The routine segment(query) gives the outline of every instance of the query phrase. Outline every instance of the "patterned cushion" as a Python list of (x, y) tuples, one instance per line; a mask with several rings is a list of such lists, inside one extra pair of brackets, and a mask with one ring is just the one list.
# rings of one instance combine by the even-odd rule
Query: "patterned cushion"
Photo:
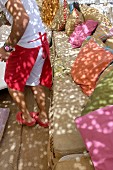
[(110, 26), (106, 26), (102, 24), (98, 25), (98, 26), (94, 34), (93, 35), (100, 38), (103, 42), (104, 41), (109, 38), (113, 36), (113, 33), (111, 31), (112, 27)]
[(85, 19), (85, 21), (89, 20), (90, 19), (97, 21), (99, 22), (97, 23), (101, 23), (105, 25), (106, 26), (111, 26), (112, 25), (110, 21), (107, 17), (107, 16), (104, 15), (99, 12), (99, 10), (93, 7), (92, 7), (85, 5), (81, 5), (80, 8), (83, 15)]
[(108, 72), (99, 82), (93, 93), (89, 98), (89, 100), (81, 114), (82, 115), (84, 115), (99, 108), (104, 107), (108, 105), (112, 105), (113, 103), (113, 94), (112, 96), (113, 92), (113, 66), (111, 66), (110, 70)]
[(69, 16), (66, 23), (65, 27), (65, 31), (68, 36), (70, 36), (74, 30), (77, 25), (83, 23), (84, 21), (84, 19), (82, 13), (80, 12), (76, 9), (75, 8)]
[(83, 42), (87, 37), (88, 35), (89, 37), (96, 28), (98, 24), (98, 22), (91, 20), (87, 20), (87, 21), (81, 24), (80, 24), (76, 27), (75, 28), (75, 29), (69, 38), (69, 42), (70, 42), (73, 48), (77, 48), (81, 47), (81, 46)]
[[(113, 136), (112, 138), (113, 130), (113, 105), (109, 105), (109, 106), (104, 107), (91, 112), (86, 115), (79, 117), (75, 120), (77, 127), (79, 130), (86, 146), (87, 150), (88, 150), (95, 168), (95, 170), (111, 170), (113, 167)], [(110, 93), (109, 96), (111, 93), (110, 91)]]
[(97, 81), (100, 75), (105, 69), (113, 60), (113, 55), (110, 51), (105, 49), (105, 48), (100, 47), (98, 43), (93, 39), (95, 38), (91, 38), (85, 46), (81, 48), (81, 49), (72, 67), (71, 72), (72, 77), (76, 84), (80, 85), (80, 86), (82, 90), (86, 95), (90, 96), (94, 90), (96, 86)]
[(66, 0), (62, 0), (64, 1), (61, 3), (60, 2), (59, 9), (57, 11), (57, 12), (51, 24), (51, 29), (55, 31), (60, 31), (65, 30), (65, 26), (67, 19), (69, 15), (69, 6)]
[(41, 11), (42, 15), (42, 19), (44, 23), (48, 26), (50, 26), (57, 11), (59, 7), (59, 0), (51, 0), (53, 1), (49, 0), (43, 0), (42, 5), (42, 13)]

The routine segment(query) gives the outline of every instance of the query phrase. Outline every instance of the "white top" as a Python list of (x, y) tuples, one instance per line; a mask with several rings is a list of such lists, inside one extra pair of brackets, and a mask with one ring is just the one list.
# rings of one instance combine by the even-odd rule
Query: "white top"
[[(18, 45), (26, 48), (33, 48), (38, 46), (41, 45), (41, 41), (39, 40), (33, 42), (27, 43), (30, 41), (37, 39), (39, 37), (38, 32), (45, 33), (44, 25), (43, 25), (40, 15), (39, 8), (38, 8), (36, 0), (21, 0), (22, 3), (30, 19), (27, 27), (23, 35), (20, 40), (19, 39)], [(10, 23), (12, 26), (13, 20), (11, 14), (9, 13), (5, 7), (5, 5), (8, 0), (0, 0), (0, 7), (4, 13), (7, 19)]]

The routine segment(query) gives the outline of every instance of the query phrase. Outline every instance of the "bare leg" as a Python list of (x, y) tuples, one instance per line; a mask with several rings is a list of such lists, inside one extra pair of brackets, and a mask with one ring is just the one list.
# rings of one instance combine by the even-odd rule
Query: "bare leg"
[(37, 86), (32, 86), (34, 87), (31, 86), (32, 91), (34, 95), (36, 101), (39, 108), (40, 112), (39, 116), (42, 121), (44, 122), (48, 121), (48, 115), (46, 109), (46, 97), (43, 86), (39, 85)]
[(32, 120), (31, 116), (30, 115), (26, 104), (25, 99), (24, 93), (23, 93), (19, 91), (13, 90), (10, 88), (8, 88), (10, 94), (14, 101), (15, 101), (19, 108), (22, 113), (22, 118), (26, 120), (27, 122), (31, 122)]

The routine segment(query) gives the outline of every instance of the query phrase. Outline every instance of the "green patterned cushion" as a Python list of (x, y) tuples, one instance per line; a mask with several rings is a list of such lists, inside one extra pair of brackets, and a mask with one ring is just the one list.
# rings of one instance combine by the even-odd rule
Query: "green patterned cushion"
[(113, 105), (113, 69), (109, 71), (107, 75), (105, 75), (105, 77), (100, 80), (92, 95), (89, 98), (89, 100), (81, 114), (82, 115), (84, 115), (99, 108), (104, 107), (108, 105)]

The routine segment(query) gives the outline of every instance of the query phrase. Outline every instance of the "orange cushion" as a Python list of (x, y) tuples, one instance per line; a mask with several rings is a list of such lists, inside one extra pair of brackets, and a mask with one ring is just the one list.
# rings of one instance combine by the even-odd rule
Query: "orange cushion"
[(83, 92), (87, 95), (91, 95), (94, 90), (96, 86), (96, 82), (97, 82), (99, 76), (102, 72), (113, 60), (113, 54), (109, 51), (104, 48), (106, 47), (102, 47), (93, 39), (95, 38), (91, 38), (88, 42), (80, 51), (71, 69), (71, 73), (72, 77), (75, 82), (75, 83), (79, 84)]

